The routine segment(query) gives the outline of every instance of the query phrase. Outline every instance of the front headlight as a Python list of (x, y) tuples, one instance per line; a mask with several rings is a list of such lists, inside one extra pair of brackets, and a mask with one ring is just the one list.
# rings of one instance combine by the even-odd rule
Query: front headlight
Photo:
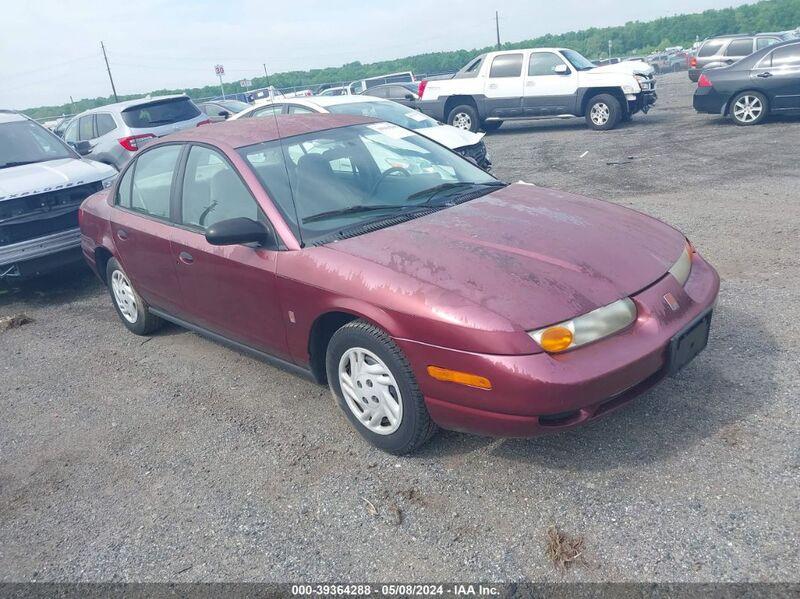
[(635, 94), (639, 92), (641, 90), (637, 90), (634, 86), (630, 85), (624, 85), (622, 88), (624, 93), (628, 95)]
[(112, 186), (117, 177), (117, 174), (115, 174), (111, 176), (102, 180), (102, 187), (103, 189), (107, 189)]
[(678, 281), (681, 286), (684, 286), (690, 275), (692, 264), (692, 255), (693, 251), (691, 245), (687, 242), (683, 252), (676, 263), (667, 271)]
[(603, 307), (599, 308), (577, 318), (528, 333), (540, 347), (549, 353), (562, 353), (607, 337), (625, 328), (635, 321), (637, 314), (636, 306), (630, 298), (625, 298)]

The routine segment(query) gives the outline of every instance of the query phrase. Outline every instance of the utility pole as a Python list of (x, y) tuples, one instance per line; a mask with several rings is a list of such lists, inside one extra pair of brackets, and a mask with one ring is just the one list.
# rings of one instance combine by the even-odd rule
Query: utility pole
[(107, 56), (103, 42), (101, 40), (101, 47), (103, 54), (109, 77), (115, 102), (119, 102), (118, 98), (113, 79), (108, 61)]
[(265, 78), (266, 76), (267, 80), (269, 80), (269, 76), (266, 65), (265, 63), (262, 63), (264, 70), (265, 74)]
[(501, 49), (500, 33), (499, 24), (499, 13), (497, 10), (496, 13), (495, 17), (496, 23), (496, 28), (497, 46), (497, 50)]
[(613, 44), (612, 40), (609, 40), (608, 43), (608, 56), (610, 60), (612, 56), (612, 52)]

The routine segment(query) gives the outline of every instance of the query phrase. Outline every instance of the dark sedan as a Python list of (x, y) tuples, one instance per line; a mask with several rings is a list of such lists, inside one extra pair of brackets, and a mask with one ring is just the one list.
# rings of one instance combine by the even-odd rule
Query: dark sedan
[(800, 41), (794, 40), (763, 49), (728, 67), (708, 70), (701, 75), (694, 97), (694, 108), (699, 112), (730, 116), (736, 124), (744, 126), (760, 124), (770, 114), (800, 112)]
[(367, 95), (384, 99), (388, 99), (411, 108), (417, 108), (417, 103), (419, 99), (418, 90), (419, 86), (419, 82), (398, 82), (394, 83), (384, 84), (372, 87), (362, 92), (362, 95)]

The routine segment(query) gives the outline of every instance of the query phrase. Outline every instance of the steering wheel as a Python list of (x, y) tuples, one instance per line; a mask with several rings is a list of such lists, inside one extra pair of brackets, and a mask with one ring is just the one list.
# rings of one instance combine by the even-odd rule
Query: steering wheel
[(406, 169), (402, 167), (397, 166), (393, 166), (388, 169), (381, 174), (373, 186), (369, 193), (370, 197), (374, 195), (378, 188), (382, 183), (387, 176), (395, 172), (401, 173), (406, 177), (410, 177), (411, 173)]

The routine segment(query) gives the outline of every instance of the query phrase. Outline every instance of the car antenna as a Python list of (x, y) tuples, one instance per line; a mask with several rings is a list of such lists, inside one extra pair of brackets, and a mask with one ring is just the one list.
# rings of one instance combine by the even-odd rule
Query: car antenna
[[(276, 111), (273, 109), (272, 113), (275, 123), (277, 135), (286, 174), (288, 186), (297, 224), (297, 232), (301, 248), (305, 248), (305, 244), (302, 238), (302, 231), (300, 227), (300, 221), (294, 196), (292, 182), (287, 163), (287, 155), (284, 148), (282, 136), (280, 132), (279, 124)], [(274, 90), (272, 87), (269, 73), (264, 63), (264, 71), (266, 76), (268, 91), (272, 98), (272, 104), (274, 108), (275, 97)]]

